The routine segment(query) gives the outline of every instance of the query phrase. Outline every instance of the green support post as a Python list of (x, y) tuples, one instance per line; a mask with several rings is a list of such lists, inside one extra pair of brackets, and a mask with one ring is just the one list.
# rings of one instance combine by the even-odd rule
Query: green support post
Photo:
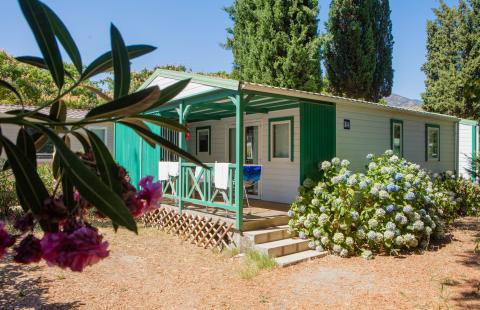
[[(185, 186), (185, 182), (184, 169), (182, 168), (183, 160), (180, 156), (178, 160), (179, 162), (179, 173), (177, 186), (177, 193), (179, 209), (179, 213), (181, 214), (184, 207), (184, 203), (183, 199), (184, 193), (183, 193)], [(179, 118), (179, 124), (184, 125), (186, 121), (186, 117), (190, 106), (186, 106), (182, 102), (177, 109), (177, 111)], [(179, 132), (179, 146), (182, 150), (186, 150), (186, 141), (184, 132)]]
[(241, 230), (243, 225), (243, 168), (244, 156), (243, 152), (244, 136), (244, 112), (245, 108), (241, 94), (237, 94), (236, 96), (231, 98), (236, 108), (236, 116), (235, 114), (236, 123), (235, 127), (236, 133), (236, 158), (235, 181), (235, 197), (236, 219), (236, 229)]

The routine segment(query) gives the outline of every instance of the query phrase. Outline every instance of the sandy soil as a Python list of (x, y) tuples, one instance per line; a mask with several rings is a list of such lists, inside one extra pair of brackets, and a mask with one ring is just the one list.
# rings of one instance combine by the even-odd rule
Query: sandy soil
[(480, 309), (480, 255), (473, 252), (475, 238), (479, 236), (480, 225), (476, 219), (466, 218), (458, 220), (452, 233), (452, 240), (435, 251), (398, 257), (379, 256), (370, 261), (359, 258), (344, 259), (333, 256), (326, 257), (287, 268), (264, 271), (251, 280), (244, 280), (238, 275), (242, 260), (211, 252), (181, 241), (176, 237), (151, 229), (142, 229), (139, 236), (123, 230), (116, 234), (109, 229), (103, 230), (111, 245), (111, 257), (79, 274), (45, 266), (20, 266), (0, 261), (0, 309), (9, 309), (176, 309), (341, 309), (345, 308), (368, 309)]

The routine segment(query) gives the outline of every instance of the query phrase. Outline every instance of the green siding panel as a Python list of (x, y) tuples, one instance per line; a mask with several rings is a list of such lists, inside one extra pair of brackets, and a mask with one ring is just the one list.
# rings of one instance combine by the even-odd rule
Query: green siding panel
[(131, 181), (133, 185), (137, 186), (140, 178), (140, 163), (141, 151), (140, 147), (141, 143), (141, 139), (133, 130), (122, 124), (116, 123), (115, 126), (115, 160), (128, 171)]
[(335, 106), (330, 104), (324, 104), (305, 102), (300, 102), (300, 183), (307, 177), (316, 180), (320, 178), (321, 174), (318, 168), (318, 163), (325, 160), (329, 160), (335, 156), (336, 152), (336, 113)]
[[(142, 160), (140, 168), (141, 170), (141, 177), (149, 176), (153, 176), (156, 181), (158, 178), (158, 163), (160, 159), (160, 148), (157, 144), (155, 147), (152, 147), (147, 143), (141, 139), (141, 154)], [(156, 134), (160, 135), (160, 130), (161, 130), (159, 126), (147, 123), (152, 132)]]

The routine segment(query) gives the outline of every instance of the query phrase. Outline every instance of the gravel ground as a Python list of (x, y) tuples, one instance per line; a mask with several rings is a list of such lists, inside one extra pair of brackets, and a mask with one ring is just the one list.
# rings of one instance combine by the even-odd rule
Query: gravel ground
[(480, 224), (476, 218), (463, 218), (456, 222), (450, 242), (439, 246), (438, 250), (398, 257), (378, 256), (369, 262), (361, 258), (342, 259), (333, 255), (287, 268), (264, 271), (251, 280), (243, 280), (239, 275), (241, 259), (228, 257), (183, 242), (176, 237), (151, 229), (141, 229), (139, 236), (123, 230), (115, 234), (111, 229), (103, 229), (111, 249), (110, 257), (81, 273), (73, 273), (41, 264), (36, 266), (20, 266), (0, 261), (0, 309), (236, 309), (384, 309), (480, 309), (480, 255), (473, 252), (475, 238), (480, 236)]

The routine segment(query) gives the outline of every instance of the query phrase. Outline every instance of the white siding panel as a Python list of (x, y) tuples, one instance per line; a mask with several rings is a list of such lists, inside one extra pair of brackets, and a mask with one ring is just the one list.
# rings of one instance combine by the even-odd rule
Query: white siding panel
[[(368, 153), (381, 154), (386, 150), (391, 148), (390, 141), (390, 119), (396, 119), (403, 120), (404, 126), (404, 157), (408, 160), (419, 164), (426, 169), (435, 172), (441, 172), (455, 169), (455, 141), (454, 134), (455, 122), (428, 118), (403, 114), (393, 111), (381, 111), (363, 106), (359, 106), (342, 104), (337, 106), (336, 115), (336, 152), (338, 157), (350, 160), (352, 164), (351, 168), (356, 171), (363, 170), (367, 161), (365, 157)], [(430, 123), (440, 125), (440, 161), (425, 161), (425, 123)], [(347, 130), (343, 129), (343, 119), (349, 119), (351, 123), (351, 129)]]
[(459, 156), (458, 160), (459, 170), (459, 175), (468, 179), (470, 176), (467, 169), (471, 168), (470, 167), (470, 162), (469, 160), (472, 156), (472, 126), (464, 124), (459, 124)]
[[(299, 182), (300, 136), (300, 122), (298, 109), (288, 109), (290, 110), (276, 111), (265, 114), (249, 114), (244, 116), (244, 126), (255, 125), (259, 125), (259, 164), (262, 165), (262, 175), (259, 188), (261, 199), (269, 201), (288, 203), (292, 202), (296, 195)], [(199, 159), (206, 163), (223, 162), (228, 162), (228, 128), (235, 128), (235, 120), (233, 117), (220, 120), (205, 121), (192, 123), (190, 125), (190, 140), (186, 143), (190, 153), (195, 154), (196, 132), (196, 127), (211, 126), (212, 151), (210, 155), (201, 153), (197, 155)], [(275, 158), (268, 162), (268, 118), (284, 117), (282, 116), (294, 116), (294, 161), (275, 161)]]

